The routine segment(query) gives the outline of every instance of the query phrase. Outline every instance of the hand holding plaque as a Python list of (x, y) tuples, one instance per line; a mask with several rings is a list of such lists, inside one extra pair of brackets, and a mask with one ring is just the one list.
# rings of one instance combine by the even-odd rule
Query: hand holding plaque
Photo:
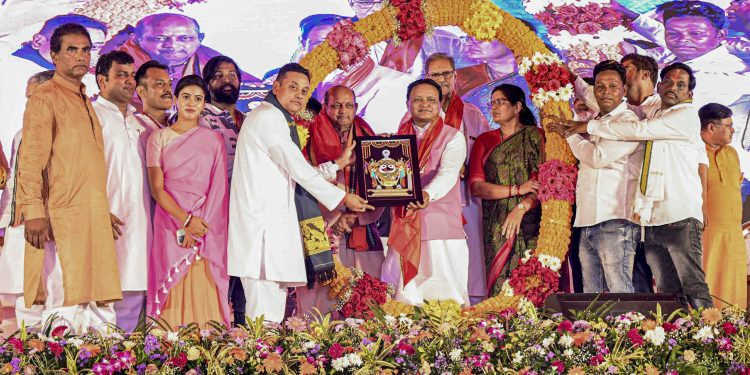
[(419, 173), (416, 139), (415, 135), (392, 135), (387, 137), (375, 136), (358, 137), (355, 149), (356, 157), (355, 171), (357, 179), (359, 195), (374, 206), (403, 206), (415, 202), (422, 202), (422, 192)]

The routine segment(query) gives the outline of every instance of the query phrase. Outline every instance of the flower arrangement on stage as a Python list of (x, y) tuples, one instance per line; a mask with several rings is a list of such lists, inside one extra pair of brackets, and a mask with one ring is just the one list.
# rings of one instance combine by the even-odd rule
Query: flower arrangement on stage
[(336, 262), (336, 266), (337, 278), (326, 283), (329, 287), (329, 297), (337, 301), (332, 310), (339, 311), (344, 318), (360, 318), (369, 319), (373, 317), (374, 313), (371, 307), (374, 305), (383, 305), (394, 297), (395, 292), (390, 285), (354, 267), (350, 268), (343, 267), (340, 263)]
[(750, 318), (744, 310), (729, 308), (676, 313), (669, 317), (656, 314), (649, 316), (633, 312), (614, 316), (567, 319), (559, 314), (545, 316), (527, 302), (514, 309), (506, 309), (487, 316), (466, 316), (457, 304), (450, 302), (429, 302), (408, 314), (391, 315), (380, 309), (369, 319), (332, 320), (328, 317), (292, 317), (282, 324), (252, 321), (246, 326), (229, 328), (213, 323), (203, 329), (193, 325), (173, 329), (154, 326), (144, 331), (130, 334), (114, 331), (104, 334), (94, 333), (72, 337), (59, 328), (55, 334), (32, 334), (22, 331), (0, 342), (0, 374), (92, 373), (98, 375), (131, 374), (428, 374), (610, 374), (614, 373), (661, 374), (750, 374)]
[[(510, 48), (519, 62), (519, 71), (526, 79), (532, 89), (532, 100), (539, 109), (543, 126), (549, 121), (547, 117), (572, 118), (568, 100), (573, 96), (573, 89), (567, 69), (562, 69), (562, 62), (527, 25), (496, 6), (491, 0), (472, 0), (469, 4), (464, 0), (393, 0), (384, 2), (382, 9), (354, 23), (353, 30), (362, 36), (368, 47), (389, 39), (394, 43), (427, 36), (433, 27), (444, 26), (460, 26), (468, 35), (481, 40), (498, 40)], [(553, 197), (542, 204), (542, 215), (538, 245), (533, 254), (539, 260), (543, 256), (565, 259), (568, 249), (572, 213), (570, 200)], [(300, 63), (311, 71), (311, 86), (315, 87), (337, 68), (343, 66), (340, 58), (348, 47), (338, 51), (326, 40), (301, 59)], [(541, 292), (532, 288), (533, 282), (517, 283), (533, 289), (513, 291), (491, 298), (466, 311), (474, 313), (500, 311), (528, 300), (525, 295), (535, 296)], [(576, 161), (566, 141), (556, 134), (546, 132), (545, 154), (548, 161), (557, 160), (560, 164), (573, 165)], [(389, 301), (382, 307), (397, 311), (408, 311), (410, 307), (395, 301)], [(546, 276), (548, 270), (556, 275), (560, 271), (541, 263)], [(346, 279), (340, 276), (338, 285), (344, 285)], [(555, 285), (548, 285), (548, 291), (554, 291)]]

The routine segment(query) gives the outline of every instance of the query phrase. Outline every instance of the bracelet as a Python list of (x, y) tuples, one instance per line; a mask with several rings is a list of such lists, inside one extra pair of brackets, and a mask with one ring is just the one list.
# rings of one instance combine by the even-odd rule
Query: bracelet
[(192, 214), (188, 214), (188, 216), (184, 223), (183, 222), (183, 227), (187, 227), (189, 223), (193, 216)]

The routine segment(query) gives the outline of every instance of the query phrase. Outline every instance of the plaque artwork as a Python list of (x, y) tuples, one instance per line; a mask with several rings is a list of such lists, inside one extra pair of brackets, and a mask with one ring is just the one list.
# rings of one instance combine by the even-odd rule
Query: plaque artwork
[(357, 167), (355, 168), (359, 185), (359, 194), (373, 206), (399, 206), (422, 200), (422, 193), (419, 175), (419, 163), (417, 153), (416, 139), (414, 135), (395, 135), (388, 137), (372, 136), (358, 137), (355, 151)]

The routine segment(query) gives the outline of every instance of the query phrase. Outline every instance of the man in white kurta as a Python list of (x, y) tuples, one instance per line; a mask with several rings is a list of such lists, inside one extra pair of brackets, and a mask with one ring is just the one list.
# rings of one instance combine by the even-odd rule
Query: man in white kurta
[(116, 324), (125, 331), (132, 332), (138, 324), (144, 308), (147, 285), (147, 251), (150, 247), (150, 223), (148, 189), (146, 184), (145, 155), (139, 135), (145, 130), (135, 116), (135, 108), (129, 104), (135, 89), (135, 70), (132, 58), (125, 52), (117, 51), (102, 55), (97, 63), (97, 82), (100, 88), (100, 97), (92, 104), (102, 127), (105, 159), (107, 170), (107, 192), (115, 240), (115, 246), (118, 262), (123, 299), (115, 302)]
[(289, 125), (293, 120), (291, 116), (304, 108), (305, 98), (310, 89), (309, 72), (298, 64), (291, 63), (282, 67), (268, 97), (247, 116), (238, 138), (230, 197), (228, 257), (228, 273), (241, 279), (246, 298), (246, 314), (251, 320), (263, 315), (265, 320), (280, 322), (284, 317), (287, 293), (287, 288), (307, 285), (305, 257), (295, 201), (295, 187), (299, 184), (329, 210), (334, 210), (341, 202), (354, 212), (363, 212), (370, 207), (361, 197), (346, 193), (329, 182), (335, 178), (335, 172), (327, 176), (309, 164), (291, 137)]
[[(433, 139), (430, 150), (418, 154), (427, 156), (428, 161), (420, 161), (420, 175), (422, 183), (423, 202), (410, 203), (407, 210), (418, 210), (420, 224), (417, 275), (405, 282), (402, 265), (403, 240), (398, 210), (394, 211), (388, 250), (382, 272), (382, 279), (395, 287), (397, 300), (414, 305), (420, 305), (426, 300), (453, 300), (463, 305), (469, 305), (468, 281), (469, 267), (469, 252), (461, 216), (461, 203), (459, 175), (466, 159), (467, 150), (464, 135), (449, 124), (444, 124), (439, 115), (442, 96), (439, 86), (434, 80), (417, 80), (409, 86), (407, 101), (412, 119), (403, 124), (398, 134), (415, 134), (420, 148), (423, 142), (430, 144), (428, 138)], [(440, 127), (439, 133), (430, 132), (432, 127)]]

